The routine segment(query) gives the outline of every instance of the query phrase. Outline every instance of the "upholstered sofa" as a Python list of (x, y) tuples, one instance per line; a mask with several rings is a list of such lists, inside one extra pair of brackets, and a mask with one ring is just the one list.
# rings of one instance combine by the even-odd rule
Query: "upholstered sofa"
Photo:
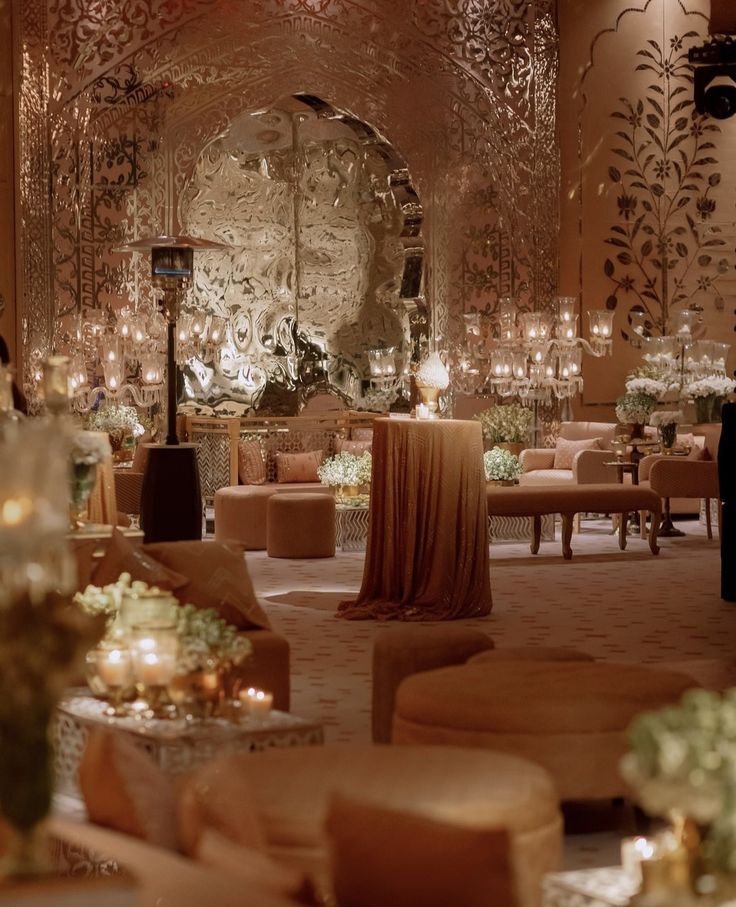
[(345, 437), (346, 432), (316, 427), (274, 432), (250, 433), (238, 442), (238, 467), (239, 484), (218, 489), (214, 496), (215, 520), (215, 539), (219, 541), (236, 542), (246, 550), (262, 550), (267, 548), (267, 514), (269, 498), (275, 494), (304, 491), (330, 493), (330, 489), (319, 482), (316, 471), (321, 460), (343, 451), (359, 454), (370, 449), (373, 428), (357, 427), (350, 429), (350, 438)]

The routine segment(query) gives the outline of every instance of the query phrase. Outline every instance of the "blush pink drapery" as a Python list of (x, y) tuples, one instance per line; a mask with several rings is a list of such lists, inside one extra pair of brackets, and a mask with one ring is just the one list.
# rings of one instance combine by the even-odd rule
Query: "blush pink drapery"
[(362, 586), (357, 600), (341, 602), (337, 614), (349, 619), (447, 620), (488, 615), (492, 606), (481, 426), (478, 422), (454, 420), (419, 420), (380, 418), (374, 422), (373, 457), (369, 532)]

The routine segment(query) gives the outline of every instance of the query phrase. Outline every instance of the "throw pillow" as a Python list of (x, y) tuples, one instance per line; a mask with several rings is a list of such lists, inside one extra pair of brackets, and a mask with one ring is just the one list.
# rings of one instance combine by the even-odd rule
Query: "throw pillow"
[(337, 439), (336, 444), (336, 453), (345, 452), (360, 456), (366, 452), (371, 452), (372, 448), (372, 440), (353, 440)]
[(115, 527), (104, 555), (93, 572), (90, 581), (99, 587), (117, 582), (121, 573), (126, 572), (131, 575), (131, 579), (145, 582), (149, 585), (158, 587), (175, 593), (189, 582), (185, 574), (168, 568), (157, 559), (153, 558), (140, 547), (135, 545)]
[(174, 594), (181, 603), (190, 603), (202, 608), (212, 608), (218, 612), (219, 616), (240, 630), (259, 628), (270, 629), (270, 624), (256, 598), (246, 563), (242, 554), (221, 543), (213, 541), (180, 541), (151, 544), (144, 546), (145, 554), (171, 571), (184, 574), (184, 584), (172, 590)]
[(588, 450), (596, 450), (600, 449), (599, 438), (575, 440), (569, 440), (562, 438), (558, 438), (556, 443), (553, 469), (564, 469), (571, 470), (573, 467), (573, 461), (576, 454), (581, 451)]
[(260, 441), (239, 441), (238, 446), (238, 468), (240, 483), (247, 485), (261, 485), (267, 482), (266, 466)]
[(358, 441), (373, 441), (373, 427), (365, 427), (361, 428), (357, 427), (352, 429), (350, 434), (351, 440)]
[(292, 454), (276, 453), (277, 483), (298, 483), (319, 482), (317, 471), (322, 462), (324, 455), (323, 450), (316, 450), (308, 452)]
[(422, 816), (401, 813), (362, 803), (355, 803), (338, 796), (333, 799), (327, 818), (327, 833), (331, 844), (333, 876), (336, 898), (341, 907), (405, 907), (410, 904), (420, 904), (424, 907), (481, 907), (485, 905), (503, 905), (513, 907), (517, 902), (511, 865), (509, 836), (505, 829), (476, 828), (451, 824)]
[(175, 792), (170, 779), (158, 766), (149, 755), (140, 749), (128, 734), (91, 729), (79, 770), (79, 783), (90, 822), (145, 840), (154, 845), (173, 850), (177, 848), (177, 820)]

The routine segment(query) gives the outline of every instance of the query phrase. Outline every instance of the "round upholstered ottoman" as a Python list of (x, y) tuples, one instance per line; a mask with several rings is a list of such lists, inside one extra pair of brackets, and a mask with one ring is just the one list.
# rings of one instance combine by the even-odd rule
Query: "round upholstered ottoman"
[(550, 662), (572, 662), (585, 661), (590, 662), (595, 660), (591, 655), (577, 650), (560, 647), (505, 647), (486, 650), (472, 656), (466, 662), (470, 664), (479, 664), (505, 661), (534, 660)]
[(267, 508), (267, 552), (270, 557), (283, 558), (314, 558), (333, 557), (335, 553), (335, 501), (331, 495), (316, 493), (291, 493), (274, 495), (269, 498)]
[(627, 729), (636, 715), (677, 701), (686, 690), (696, 685), (690, 676), (658, 668), (585, 661), (495, 661), (489, 656), (484, 662), (419, 673), (404, 679), (397, 692), (393, 726), (394, 744), (431, 744), (477, 747), (520, 756), (543, 766), (552, 776), (562, 800), (610, 798), (629, 793), (618, 771), (619, 761), (628, 748)]
[[(189, 780), (189, 791), (201, 799), (204, 811), (211, 811), (219, 801), (225, 810), (242, 811), (243, 803), (237, 792), (246, 783), (252, 807), (272, 855), (322, 876), (329, 865), (325, 821), (331, 800), (336, 794), (348, 799), (475, 829), (506, 828), (510, 834), (512, 858), (523, 907), (537, 907), (541, 901), (541, 878), (558, 867), (561, 854), (562, 825), (556, 792), (547, 773), (527, 761), (501, 754), (440, 747), (398, 747), (374, 745), (329, 745), (321, 747), (298, 747), (224, 756), (199, 771)], [(212, 816), (198, 821), (230, 825), (226, 817)]]

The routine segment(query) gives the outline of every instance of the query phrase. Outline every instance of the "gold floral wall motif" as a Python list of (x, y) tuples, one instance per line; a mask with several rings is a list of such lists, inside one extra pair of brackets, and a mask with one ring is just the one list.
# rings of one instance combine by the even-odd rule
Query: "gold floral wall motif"
[(449, 347), (457, 338), (459, 313), (475, 308), (492, 312), (497, 296), (517, 291), (525, 306), (548, 307), (555, 292), (558, 168), (554, 138), (557, 39), (554, 0), (469, 0), (461, 6), (444, 0), (236, 0), (150, 0), (124, 4), (106, 0), (20, 0), (15, 11), (19, 41), (20, 121), (21, 297), (26, 386), (53, 342), (56, 317), (118, 304), (123, 293), (146, 295), (145, 267), (114, 251), (123, 240), (181, 226), (181, 199), (202, 152), (246, 110), (269, 106), (279, 97), (305, 91), (349, 112), (387, 138), (407, 165), (423, 207), (426, 256), (425, 291), (438, 344)]
[(582, 285), (583, 309), (606, 305), (617, 312), (613, 362), (586, 361), (585, 392), (575, 415), (602, 418), (612, 415), (614, 399), (623, 392), (624, 376), (641, 361), (641, 352), (632, 343), (632, 319), (642, 312), (647, 333), (662, 335), (679, 309), (694, 307), (702, 311), (707, 338), (732, 343), (736, 276), (732, 236), (736, 231), (736, 176), (729, 164), (736, 152), (736, 120), (719, 122), (696, 114), (693, 99), (692, 69), (687, 61), (687, 50), (708, 38), (708, 0), (639, 0), (635, 3), (609, 0), (594, 4), (571, 0), (560, 7), (561, 56), (560, 119), (563, 148), (562, 287)]

